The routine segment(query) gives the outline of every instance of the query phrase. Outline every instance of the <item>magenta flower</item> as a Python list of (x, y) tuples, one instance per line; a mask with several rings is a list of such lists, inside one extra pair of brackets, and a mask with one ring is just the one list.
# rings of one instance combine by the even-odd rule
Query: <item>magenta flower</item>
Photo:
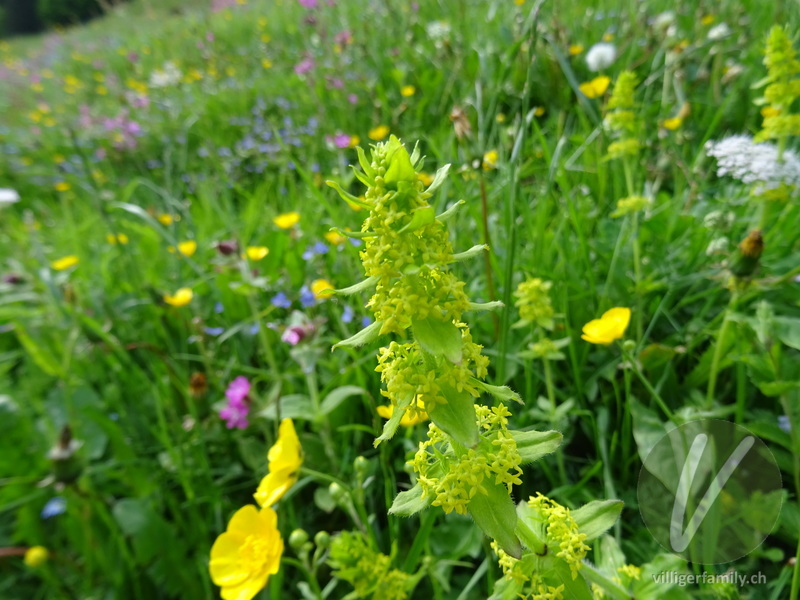
[(251, 387), (249, 380), (245, 377), (241, 376), (234, 379), (229, 385), (225, 393), (228, 403), (219, 413), (221, 418), (227, 421), (226, 427), (230, 429), (234, 428), (243, 429), (247, 428), (249, 424), (247, 418), (249, 411), (249, 394)]
[(295, 64), (294, 70), (296, 74), (301, 75), (305, 74), (312, 70), (314, 66), (314, 61), (310, 58), (306, 58), (296, 65)]
[(340, 133), (333, 137), (333, 141), (336, 147), (340, 149), (344, 149), (350, 147), (350, 141), (351, 137), (349, 135)]
[(334, 36), (334, 42), (343, 46), (352, 43), (353, 38), (351, 32), (347, 30), (345, 30), (338, 33)]
[(305, 8), (310, 9), (315, 8), (319, 5), (317, 0), (298, 0), (299, 3)]

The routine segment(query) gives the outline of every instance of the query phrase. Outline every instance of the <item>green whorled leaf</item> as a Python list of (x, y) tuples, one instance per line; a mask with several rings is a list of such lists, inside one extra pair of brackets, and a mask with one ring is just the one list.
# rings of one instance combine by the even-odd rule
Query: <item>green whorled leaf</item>
[(415, 340), (427, 352), (436, 356), (443, 356), (452, 363), (459, 364), (462, 359), (462, 337), (461, 332), (455, 324), (449, 321), (429, 317), (421, 320), (412, 320), (412, 329)]
[(326, 183), (331, 188), (335, 189), (344, 200), (367, 210), (371, 210), (373, 208), (369, 204), (343, 189), (340, 184), (331, 180), (327, 180)]
[(502, 577), (495, 582), (492, 595), (486, 600), (518, 600), (523, 587), (523, 582), (518, 582), (513, 579)]
[(770, 397), (779, 397), (792, 390), (800, 388), (800, 381), (768, 381), (770, 382), (757, 383), (758, 387), (763, 394)]
[(410, 159), (412, 164), (416, 170), (420, 170), (425, 157), (421, 155), (419, 148), (419, 141), (417, 141), (411, 154)]
[(452, 258), (453, 262), (458, 262), (470, 259), (480, 255), (484, 252), (489, 250), (488, 245), (482, 244), (480, 245), (476, 245), (472, 247), (466, 251), (454, 254)]
[(359, 163), (365, 175), (370, 179), (374, 179), (375, 175), (375, 172), (371, 165), (370, 161), (366, 156), (365, 152), (361, 146), (356, 146)]
[(796, 318), (784, 317), (779, 317), (774, 318), (775, 324), (775, 335), (785, 345), (800, 351), (800, 319)]
[(380, 330), (382, 325), (382, 321), (376, 321), (349, 338), (336, 343), (332, 348), (333, 350), (339, 347), (359, 347), (375, 340), (380, 334)]
[(413, 232), (434, 222), (435, 220), (435, 209), (431, 206), (424, 206), (414, 210), (411, 220), (403, 228), (399, 230), (399, 233)]
[(457, 442), (467, 447), (474, 447), (479, 442), (479, 433), (476, 421), (477, 420), (473, 398), (468, 392), (459, 392), (446, 385), (441, 385), (441, 391), (448, 402), (442, 403), (437, 403), (434, 409), (427, 411), (433, 423), (453, 438)]
[(513, 401), (523, 405), (524, 403), (519, 395), (507, 386), (497, 386), (489, 384), (476, 378), (472, 378), (472, 382), (481, 389), (495, 397), (497, 399), (503, 401)]
[(314, 416), (313, 403), (307, 395), (303, 394), (288, 394), (277, 399), (262, 410), (257, 413), (257, 416), (263, 417), (269, 419), (279, 419), (290, 418), (298, 420), (311, 420)]
[(355, 177), (364, 185), (368, 187), (372, 186), (374, 184), (374, 180), (369, 178), (364, 172), (360, 170), (355, 166), (351, 165), (352, 170)]
[(579, 576), (573, 579), (571, 570), (567, 562), (563, 560), (553, 561), (553, 567), (549, 576), (559, 584), (563, 585), (563, 597), (572, 600), (592, 600), (595, 599), (585, 578)]
[(342, 229), (334, 227), (329, 230), (345, 237), (356, 239), (364, 239), (368, 238), (377, 237), (377, 234), (372, 232), (359, 232), (342, 230)]
[(409, 490), (401, 492), (396, 496), (391, 507), (388, 512), (393, 515), (409, 517), (427, 508), (431, 504), (433, 497), (429, 495), (423, 498), (423, 491), (421, 485), (418, 483)]
[(536, 509), (530, 506), (528, 502), (522, 501), (516, 507), (517, 519), (515, 533), (525, 546), (540, 555), (544, 553), (546, 548), (546, 530), (542, 518)]
[(579, 526), (580, 532), (586, 535), (585, 541), (590, 541), (597, 538), (604, 533), (616, 523), (624, 506), (624, 502), (620, 500), (597, 500), (588, 503), (580, 508), (571, 511), (571, 515)]
[(513, 501), (504, 485), (485, 480), (482, 484), (487, 493), (483, 494), (479, 492), (469, 501), (467, 508), (474, 521), (487, 536), (493, 539), (511, 556), (519, 559), (522, 555), (522, 546), (515, 532), (517, 524), (517, 512)]
[(382, 441), (386, 441), (392, 438), (396, 432), (399, 426), (406, 409), (410, 404), (413, 399), (413, 394), (409, 394), (406, 398), (399, 399), (394, 409), (391, 417), (384, 425), (382, 433), (374, 442), (374, 447), (377, 447)]
[(351, 385), (345, 385), (336, 388), (327, 394), (320, 406), (320, 412), (322, 416), (327, 415), (337, 408), (343, 401), (353, 396), (360, 395), (368, 395), (368, 391), (363, 388)]
[(467, 203), (463, 200), (460, 200), (455, 203), (452, 206), (436, 217), (437, 220), (441, 222), (445, 222), (454, 216), (460, 207)]
[(517, 445), (517, 449), (520, 454), (522, 460), (522, 464), (527, 464), (535, 461), (544, 456), (555, 452), (560, 446), (563, 440), (563, 435), (557, 431), (518, 431), (512, 430), (511, 434)]
[(391, 188), (402, 182), (411, 182), (416, 181), (417, 176), (409, 154), (405, 147), (395, 136), (391, 136), (389, 141), (390, 149), (387, 160), (389, 165), (383, 178), (387, 187)]
[(428, 194), (431, 194), (439, 188), (443, 184), (446, 179), (451, 165), (447, 164), (442, 167), (438, 169), (431, 184), (424, 192)]
[(501, 301), (491, 301), (493, 302), (482, 303), (478, 303), (470, 302), (468, 311), (489, 311), (502, 309), (506, 305)]
[(326, 289), (319, 292), (319, 295), (351, 295), (374, 287), (377, 283), (379, 278), (377, 276), (373, 276), (346, 288), (336, 289)]

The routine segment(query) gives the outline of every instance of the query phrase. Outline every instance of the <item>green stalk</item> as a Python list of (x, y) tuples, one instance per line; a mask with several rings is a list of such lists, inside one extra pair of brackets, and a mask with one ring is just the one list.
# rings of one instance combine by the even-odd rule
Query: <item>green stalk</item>
[[(544, 369), (547, 392), (550, 403), (550, 418), (552, 426), (556, 428), (556, 419), (557, 403), (552, 375), (552, 371), (549, 359), (543, 358)], [(568, 481), (564, 461), (564, 455), (562, 451), (556, 451), (556, 455), (560, 479), (562, 485)]]
[(728, 306), (726, 307), (723, 319), (718, 335), (711, 364), (705, 404), (705, 409), (710, 410), (713, 408), (716, 385), (720, 362), (722, 357), (724, 346), (724, 342), (730, 323), (730, 316), (738, 300), (738, 292), (734, 291), (731, 295)]

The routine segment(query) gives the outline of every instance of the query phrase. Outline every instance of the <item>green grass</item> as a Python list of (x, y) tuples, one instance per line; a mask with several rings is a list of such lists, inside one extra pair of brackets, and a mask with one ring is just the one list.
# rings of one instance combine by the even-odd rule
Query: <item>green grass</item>
[[(425, 434), (425, 425), (401, 430), (391, 442), (372, 447), (383, 425), (374, 408), (384, 403), (374, 357), (379, 344), (330, 352), (330, 346), (360, 330), (368, 294), (299, 306), (300, 289), (321, 278), (343, 288), (364, 278), (357, 249), (347, 242), (307, 261), (301, 255), (335, 226), (359, 231), (366, 212), (351, 210), (323, 181), (334, 179), (357, 195), (364, 192), (347, 165), (358, 163), (354, 148), (336, 149), (333, 135), (358, 136), (366, 149), (370, 130), (383, 123), (411, 147), (418, 139), (429, 175), (449, 162), (452, 174), (432, 199), (438, 214), (461, 198), (466, 203), (449, 224), (456, 252), (487, 241), (492, 252), (454, 267), (473, 302), (504, 301), (503, 312), (470, 314), (473, 336), (493, 362), (488, 381), (517, 390), (525, 406), (512, 407), (514, 428), (557, 429), (565, 434), (562, 449), (527, 468), (515, 500), (540, 492), (571, 508), (596, 499), (621, 498), (627, 505), (612, 533), (630, 564), (668, 564), (639, 516), (635, 484), (649, 444), (675, 423), (708, 416), (737, 422), (766, 440), (783, 472), (786, 497), (779, 523), (762, 547), (728, 568), (767, 575), (769, 584), (738, 589), (742, 598), (789, 598), (798, 545), (800, 317), (797, 288), (800, 209), (795, 199), (770, 205), (763, 228), (765, 248), (753, 281), (730, 303), (728, 268), (739, 242), (762, 223), (762, 205), (740, 181), (716, 177), (716, 164), (702, 152), (705, 141), (759, 130), (764, 41), (772, 24), (800, 24), (794, 3), (590, 2), (559, 3), (465, 2), (340, 2), (309, 11), (293, 1), (254, 1), (215, 13), (190, 2), (131, 2), (80, 28), (0, 44), (0, 186), (18, 190), (22, 201), (0, 211), (0, 273), (19, 275), (21, 283), (0, 282), (0, 548), (45, 545), (53, 556), (37, 570), (0, 551), (0, 596), (7, 598), (218, 598), (207, 569), (210, 547), (236, 509), (251, 501), (277, 433), (276, 408), (295, 417), (308, 469), (278, 507), (279, 525), (285, 541), (296, 527), (314, 534), (354, 529), (359, 519), (397, 569), (426, 571), (411, 598), (486, 599), (502, 574), (482, 532), (469, 520), (433, 508), (408, 520), (386, 516), (395, 495), (411, 483), (405, 464)], [(577, 85), (594, 77), (584, 62), (586, 50), (611, 33), (619, 55), (605, 73), (637, 72), (636, 108), (644, 148), (630, 163), (630, 185), (621, 160), (605, 160), (611, 137), (602, 127), (606, 98), (579, 100)], [(552, 339), (567, 339), (562, 360), (531, 359), (525, 353), (542, 332), (512, 327), (519, 319), (512, 292), (529, 276), (549, 281), (556, 316)], [(628, 350), (581, 341), (581, 326), (615, 305), (633, 308)], [(252, 381), (254, 406), (247, 430), (229, 430), (218, 416), (229, 381), (242, 374)], [(260, 598), (301, 598), (309, 577), (288, 543), (283, 565)], [(54, 480), (49, 452), (67, 425), (82, 444), (76, 476), (67, 484)], [(282, 330), (299, 316), (270, 302), (283, 291), (317, 328), (315, 337), (294, 348), (280, 340)], [(223, 240), (270, 248), (266, 259), (251, 263), (215, 248)], [(651, 196), (652, 206), (635, 216), (612, 218), (618, 200), (633, 193)], [(308, 408), (343, 386), (359, 388), (333, 410), (315, 419)], [(712, 598), (712, 585), (659, 588), (649, 597)], [(657, 32), (647, 22), (665, 9), (676, 10), (675, 36)], [(334, 507), (327, 487), (334, 479), (353, 495), (353, 511)], [(171, 60), (181, 80), (164, 87), (151, 86), (152, 74)], [(449, 116), (456, 105), (465, 111), (472, 134), (459, 140)], [(66, 498), (66, 513), (44, 520), (39, 512), (53, 495)], [(162, 297), (189, 286), (195, 297), (186, 307), (166, 306)], [(692, 110), (676, 132), (658, 126), (687, 102)], [(294, 210), (302, 217), (292, 230), (278, 229), (271, 219)], [(709, 29), (724, 21), (733, 33), (717, 43), (706, 38)], [(193, 372), (206, 375), (208, 391), (193, 396), (189, 384)], [(54, 271), (49, 263), (72, 254), (80, 260), (72, 270)], [(188, 239), (199, 244), (191, 258), (167, 250)], [(139, 134), (116, 136), (118, 118), (138, 123)], [(601, 566), (612, 551), (598, 542), (587, 558)], [(335, 580), (328, 565), (314, 567), (322, 589)], [(326, 597), (343, 598), (353, 589), (341, 579)], [(710, 242), (726, 236), (722, 254), (706, 254)], [(480, 167), (489, 151), (498, 152), (496, 169)], [(352, 463), (365, 456), (368, 472), (360, 480)], [(729, 216), (724, 226), (708, 226), (713, 211)], [(792, 419), (794, 435), (777, 426), (783, 414)], [(294, 71), (306, 57), (315, 63), (305, 76)], [(107, 235), (128, 235), (129, 244), (108, 244)], [(585, 45), (582, 55), (569, 56), (570, 44)], [(353, 321), (342, 320), (346, 304), (355, 311)], [(177, 219), (167, 226), (156, 219), (164, 213)], [(435, 20), (450, 28), (437, 38)], [(353, 42), (333, 40), (346, 29)]]

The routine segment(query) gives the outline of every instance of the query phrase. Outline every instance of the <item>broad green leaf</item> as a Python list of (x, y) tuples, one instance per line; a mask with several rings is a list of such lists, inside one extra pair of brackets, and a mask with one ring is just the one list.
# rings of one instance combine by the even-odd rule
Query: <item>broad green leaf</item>
[(409, 394), (408, 398), (400, 399), (395, 407), (391, 417), (384, 425), (382, 433), (374, 442), (374, 447), (377, 447), (382, 441), (386, 441), (392, 438), (395, 434), (400, 424), (401, 419), (404, 414), (405, 410), (410, 404), (413, 398), (413, 394)]
[(522, 554), (522, 547), (516, 535), (517, 515), (515, 505), (504, 485), (485, 480), (482, 484), (488, 494), (476, 493), (467, 505), (469, 513), (475, 522), (487, 536), (493, 539), (510, 555), (516, 558), (520, 558)]
[(401, 182), (411, 182), (416, 180), (416, 174), (409, 154), (405, 147), (395, 136), (391, 136), (389, 143), (390, 147), (393, 147), (388, 158), (389, 165), (384, 176), (384, 183), (390, 188)]
[(775, 333), (778, 338), (785, 345), (800, 351), (800, 319), (796, 318), (780, 317), (775, 317)]
[(441, 390), (448, 402), (442, 403), (437, 403), (434, 409), (429, 411), (430, 418), (437, 426), (461, 444), (467, 447), (473, 447), (479, 442), (479, 433), (476, 421), (476, 416), (474, 402), (472, 396), (466, 392), (459, 392), (442, 384)]
[(572, 510), (571, 514), (579, 526), (580, 532), (586, 535), (586, 542), (590, 541), (598, 537), (615, 524), (618, 519), (624, 504), (621, 500), (596, 500), (589, 503), (576, 510)]
[(435, 220), (435, 209), (431, 206), (423, 206), (414, 210), (411, 221), (408, 222), (403, 228), (399, 230), (400, 233), (413, 232), (434, 222)]
[(573, 579), (571, 570), (567, 562), (562, 560), (553, 561), (552, 576), (564, 586), (563, 591), (563, 597), (572, 600), (593, 600), (594, 597), (590, 590), (588, 583), (584, 578), (579, 576)]
[(507, 386), (498, 386), (492, 385), (477, 379), (473, 377), (472, 382), (486, 392), (490, 394), (500, 401), (513, 401), (520, 404), (524, 404), (519, 394), (515, 392)]
[(430, 495), (424, 498), (422, 488), (418, 482), (416, 485), (409, 490), (401, 492), (396, 496), (391, 507), (388, 512), (393, 515), (409, 517), (427, 508), (431, 503), (434, 498)]
[(331, 350), (341, 347), (358, 347), (376, 340), (380, 333), (382, 322), (378, 321), (377, 320), (348, 339), (335, 343)]
[(346, 385), (332, 390), (321, 403), (320, 411), (321, 415), (326, 415), (334, 410), (345, 400), (356, 395), (366, 395), (369, 393), (364, 389), (358, 386)]
[(462, 357), (462, 337), (461, 332), (455, 324), (449, 321), (429, 317), (424, 319), (412, 321), (412, 329), (414, 337), (421, 347), (427, 352), (436, 356), (443, 356), (455, 364), (460, 364)]
[(527, 464), (535, 461), (544, 456), (557, 450), (563, 441), (563, 435), (557, 431), (513, 431), (512, 429), (511, 434), (516, 443), (522, 460), (522, 464)]

